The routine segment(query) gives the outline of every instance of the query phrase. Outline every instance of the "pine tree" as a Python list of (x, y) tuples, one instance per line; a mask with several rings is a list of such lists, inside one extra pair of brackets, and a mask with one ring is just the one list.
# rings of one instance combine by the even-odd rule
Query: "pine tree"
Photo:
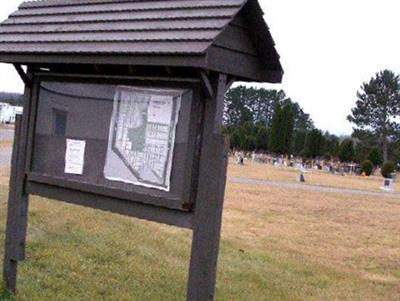
[(283, 146), (283, 154), (290, 154), (292, 150), (292, 143), (294, 127), (294, 113), (293, 108), (291, 103), (287, 103), (283, 108), (281, 112), (282, 116), (281, 115), (281, 120), (282, 124), (281, 131)]
[(293, 141), (293, 153), (296, 155), (300, 155), (304, 149), (305, 147), (305, 143), (307, 135), (307, 132), (305, 131), (295, 131)]
[(271, 133), (269, 143), (269, 150), (277, 154), (283, 154), (284, 150), (284, 138), (281, 134), (281, 130), (283, 126), (282, 113), (282, 109), (280, 105), (279, 104), (275, 107), (275, 111), (272, 119), (271, 128)]
[(400, 89), (399, 76), (397, 76), (391, 71), (385, 70), (376, 74), (368, 83), (364, 83), (361, 87), (361, 91), (357, 93), (357, 100), (356, 105), (352, 110), (352, 114), (348, 116), (348, 120), (356, 125), (355, 129), (359, 132), (367, 132), (374, 136), (379, 142), (382, 148), (384, 162), (388, 159), (388, 154), (389, 142), (399, 138), (400, 134)]
[(382, 151), (381, 153), (380, 149), (375, 147), (375, 148), (372, 149), (368, 156), (368, 159), (375, 165), (373, 166), (378, 166), (382, 164), (383, 162)]
[(256, 145), (257, 150), (267, 151), (268, 149), (268, 142), (269, 132), (267, 128), (263, 126), (260, 126), (258, 129), (256, 138), (257, 140), (257, 147)]
[(339, 153), (339, 158), (341, 161), (342, 162), (350, 162), (354, 160), (354, 144), (352, 140), (350, 139), (346, 139), (340, 144)]
[(322, 155), (323, 153), (324, 143), (324, 139), (323, 135), (321, 131), (317, 129), (313, 129), (313, 130), (309, 132), (306, 138), (304, 151), (303, 152), (305, 156), (311, 158), (315, 158)]

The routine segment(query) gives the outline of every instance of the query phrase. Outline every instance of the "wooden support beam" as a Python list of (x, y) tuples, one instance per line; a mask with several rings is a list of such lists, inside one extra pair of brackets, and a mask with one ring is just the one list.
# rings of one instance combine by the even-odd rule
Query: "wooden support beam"
[(19, 64), (13, 64), (14, 67), (19, 75), (26, 86), (31, 87), (32, 85), (32, 81), (31, 77), (26, 74), (23, 69), (21, 65)]
[(222, 130), (222, 125), (224, 110), (224, 100), (225, 94), (227, 90), (227, 75), (225, 74), (219, 74), (218, 79), (217, 88), (216, 101), (215, 99), (216, 105), (216, 109), (213, 123), (214, 125), (214, 129), (213, 133), (216, 134), (220, 134)]
[[(64, 80), (68, 77), (72, 77), (80, 79), (98, 79), (121, 80), (127, 80), (148, 81), (173, 82), (194, 83), (198, 83), (201, 81), (197, 78), (189, 78), (169, 77), (147, 76), (135, 76), (115, 75), (111, 75), (89, 74), (67, 73), (68, 74), (60, 73), (51, 73), (51, 77), (58, 77)], [(36, 72), (35, 75), (39, 76), (46, 75), (46, 73)]]
[(226, 182), (227, 154), (230, 145), (220, 132), (220, 124), (222, 124), (222, 116), (220, 108), (226, 89), (226, 75), (220, 75), (217, 84), (216, 82), (217, 90), (216, 97), (205, 103), (205, 117), (203, 129), (203, 138), (200, 158), (199, 177), (194, 215), (193, 236), (189, 275), (187, 301), (210, 301), (214, 300), (218, 256), (225, 186)]
[(22, 137), (22, 125), (21, 116), (17, 114), (15, 125), (15, 132), (12, 159), (12, 165), (10, 177), (10, 186), (8, 202), (7, 223), (5, 245), (5, 249), (3, 275), (6, 287), (9, 291), (15, 293), (16, 291), (16, 285), (18, 261), (23, 260), (25, 256), (25, 246), (27, 219), (28, 197), (23, 191), (23, 178), (21, 178), (21, 171), (23, 169), (22, 150), (17, 147), (21, 143)]
[[(17, 116), (16, 121), (14, 142), (10, 180), (7, 221), (4, 262), (3, 269), (3, 275), (5, 284), (7, 289), (12, 292), (16, 293), (16, 285), (18, 261), (24, 260), (28, 218), (28, 204), (29, 200), (28, 195), (25, 190), (26, 152), (29, 121), (31, 109), (31, 89), (28, 85), (25, 87), (24, 102), (24, 113), (22, 117)], [(30, 78), (30, 71), (28, 68), (28, 78)]]
[(4, 281), (6, 286), (8, 290), (15, 293), (16, 289), (16, 284), (17, 266), (15, 242), (13, 240), (16, 234), (16, 227), (15, 223), (16, 221), (13, 216), (17, 215), (16, 200), (16, 185), (17, 165), (19, 153), (18, 147), (18, 141), (20, 140), (21, 124), (21, 120), (20, 115), (16, 117), (15, 125), (14, 140), (11, 164), (10, 180), (9, 184), (8, 207), (7, 220), (5, 244), (5, 249), (3, 273)]
[(212, 86), (208, 76), (205, 71), (200, 71), (200, 74), (203, 86), (208, 98), (210, 99), (214, 99), (214, 90)]
[(95, 209), (133, 217), (140, 219), (167, 224), (183, 228), (192, 229), (192, 213), (185, 212), (134, 202), (118, 199), (114, 197), (109, 197), (101, 195), (97, 195), (77, 190), (73, 190), (66, 188), (48, 184), (32, 181), (28, 177), (27, 188), (27, 192), (31, 194), (49, 198), (55, 200)]
[(237, 79), (238, 78), (231, 76), (233, 77), (230, 77), (227, 83), (226, 87), (226, 91), (230, 89), (233, 84)]

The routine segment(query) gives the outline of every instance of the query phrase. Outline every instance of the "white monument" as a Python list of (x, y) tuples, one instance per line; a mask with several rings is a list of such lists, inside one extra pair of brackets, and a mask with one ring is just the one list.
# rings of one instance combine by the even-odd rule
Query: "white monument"
[(384, 180), (383, 186), (381, 188), (382, 191), (387, 192), (394, 192), (395, 190), (395, 184), (394, 179), (386, 178)]

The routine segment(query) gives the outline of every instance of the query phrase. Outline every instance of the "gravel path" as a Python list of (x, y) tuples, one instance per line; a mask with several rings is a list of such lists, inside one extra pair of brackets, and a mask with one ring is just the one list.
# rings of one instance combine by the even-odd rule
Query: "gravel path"
[(0, 141), (9, 141), (13, 140), (14, 136), (14, 130), (8, 129), (0, 129)]
[(10, 166), (11, 162), (11, 160), (12, 148), (10, 147), (6, 147), (8, 148), (4, 148), (0, 149), (0, 168), (2, 168)]
[[(11, 161), (12, 147), (2, 147), (4, 148), (0, 148), (0, 168), (9, 167), (11, 163)], [(0, 141), (12, 141), (14, 137), (14, 130), (12, 129), (0, 129)]]
[(228, 180), (232, 183), (247, 184), (267, 186), (271, 186), (280, 188), (284, 188), (298, 190), (311, 191), (333, 193), (363, 195), (367, 196), (384, 197), (400, 197), (400, 193), (394, 192), (395, 193), (383, 192), (377, 192), (361, 190), (354, 189), (338, 188), (325, 187), (321, 186), (307, 184), (293, 183), (278, 181), (265, 180), (244, 178), (236, 177), (229, 177)]

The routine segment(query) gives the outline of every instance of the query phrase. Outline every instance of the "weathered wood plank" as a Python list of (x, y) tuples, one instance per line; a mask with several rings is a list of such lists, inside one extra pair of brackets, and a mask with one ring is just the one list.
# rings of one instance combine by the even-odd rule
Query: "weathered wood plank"
[(192, 220), (193, 214), (190, 212), (186, 212), (158, 207), (150, 205), (142, 204), (91, 193), (75, 190), (29, 181), (27, 182), (27, 191), (31, 194), (40, 196), (68, 203), (87, 207), (110, 212), (142, 219), (190, 229), (192, 228)]
[(221, 72), (226, 72), (231, 75), (235, 76), (240, 79), (252, 78), (255, 81), (277, 83), (281, 82), (283, 76), (283, 72), (281, 69), (277, 70), (272, 69), (272, 66), (266, 65), (260, 61), (258, 57), (228, 49), (222, 48), (218, 46), (212, 46), (207, 51), (207, 65), (209, 69)]
[[(23, 117), (17, 117), (13, 151), (12, 166), (10, 178), (10, 191), (8, 203), (7, 225), (6, 232), (5, 254), (4, 258), (3, 275), (6, 288), (12, 292), (16, 292), (16, 285), (18, 261), (24, 260), (25, 256), (25, 249), (28, 218), (28, 205), (29, 197), (25, 190), (25, 174), (26, 152), (28, 130), (31, 107), (31, 88), (26, 85), (25, 90), (24, 113)], [(32, 74), (28, 69), (28, 77)]]
[(214, 45), (220, 46), (224, 48), (230, 49), (234, 51), (237, 51), (254, 56), (257, 56), (257, 50), (254, 46), (249, 33), (245, 29), (237, 27), (230, 25), (228, 25), (222, 32), (214, 41)]
[[(53, 7), (68, 6), (74, 6), (78, 5), (82, 6), (89, 5), (89, 6), (99, 4), (105, 4), (124, 5), (136, 2), (141, 2), (136, 0), (79, 0), (79, 2), (68, 0), (48, 0), (44, 1), (27, 1), (21, 4), (20, 8), (26, 9), (39, 8)], [(248, 0), (219, 0), (218, 3), (222, 6), (231, 5), (240, 3), (244, 3)], [(162, 1), (164, 2), (179, 3), (184, 1), (178, 0), (171, 0), (167, 1)], [(200, 2), (193, 0), (190, 2), (195, 3)], [(154, 1), (157, 2), (162, 2), (160, 1)]]
[(136, 54), (172, 54), (176, 53), (183, 54), (200, 54), (204, 52), (212, 42), (210, 41), (148, 41), (128, 42), (112, 41), (104, 42), (89, 42), (85, 41), (80, 43), (72, 42), (26, 42), (16, 43), (14, 42), (0, 43), (0, 52), (13, 53), (17, 53), (21, 54), (26, 53), (39, 53), (43, 54), (48, 53), (55, 53), (59, 54), (66, 53), (84, 53), (99, 54), (103, 53), (124, 54), (124, 53), (131, 54), (133, 52)]
[(90, 32), (80, 33), (76, 32), (72, 33), (24, 33), (4, 35), (0, 36), (0, 43), (9, 42), (23, 43), (34, 42), (96, 42), (116, 42), (165, 41), (197, 41), (202, 40), (211, 41), (218, 34), (219, 30), (169, 30), (165, 31), (139, 31), (127, 32), (125, 31), (121, 32), (117, 31), (113, 32)]
[(3, 24), (47, 24), (52, 23), (61, 24), (67, 22), (69, 23), (74, 22), (83, 22), (94, 21), (103, 22), (135, 20), (164, 20), (175, 19), (198, 18), (221, 17), (230, 17), (238, 12), (238, 8), (228, 8), (230, 7), (216, 10), (213, 8), (191, 9), (177, 10), (172, 10), (146, 11), (113, 13), (112, 12), (80, 14), (71, 15), (65, 14), (46, 16), (11, 17), (3, 22)]
[(104, 23), (99, 22), (73, 23), (75, 22), (59, 24), (39, 24), (32, 26), (33, 24), (16, 25), (10, 24), (3, 24), (0, 27), (0, 33), (62, 33), (75, 32), (79, 33), (86, 32), (99, 32), (122, 31), (143, 31), (166, 30), (205, 29), (221, 29), (229, 20), (229, 18), (225, 17), (223, 18), (208, 18), (196, 19), (174, 20), (156, 20), (120, 21)]
[(87, 4), (73, 2), (69, 1), (64, 4), (75, 4), (73, 5), (60, 5), (49, 7), (36, 7), (21, 9), (11, 15), (13, 16), (21, 16), (44, 15), (64, 14), (85, 13), (113, 12), (132, 11), (155, 10), (180, 9), (209, 8), (238, 7), (243, 3), (243, 0), (218, 1), (212, 0), (204, 0), (200, 1), (188, 0), (182, 0), (180, 1), (161, 1), (139, 2), (129, 2), (119, 3), (113, 2), (103, 3)]
[(204, 128), (202, 146), (198, 186), (195, 209), (191, 258), (189, 274), (187, 300), (190, 301), (210, 301), (214, 300), (214, 296), (221, 225), (226, 176), (228, 143), (220, 132), (222, 121), (222, 115), (219, 108), (223, 103), (223, 99), (226, 88), (226, 76), (220, 76), (218, 83), (218, 87), (216, 97), (206, 103)]

